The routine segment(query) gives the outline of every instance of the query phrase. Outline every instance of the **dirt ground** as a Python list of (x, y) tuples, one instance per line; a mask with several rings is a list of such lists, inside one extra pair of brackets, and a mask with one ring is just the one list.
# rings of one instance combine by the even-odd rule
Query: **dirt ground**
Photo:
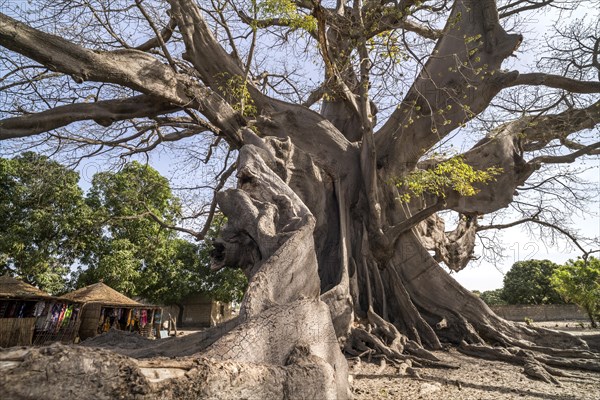
[[(378, 361), (372, 363), (349, 361), (352, 380), (352, 389), (356, 400), (405, 399), (434, 400), (527, 399), (560, 400), (564, 399), (591, 400), (600, 400), (600, 372), (569, 371), (574, 377), (559, 377), (560, 386), (530, 379), (522, 372), (522, 367), (495, 361), (489, 361), (464, 355), (452, 348), (449, 352), (435, 352), (442, 361), (457, 365), (459, 369), (438, 369), (424, 368), (416, 370), (419, 376), (400, 375), (396, 367), (387, 365), (383, 368)], [(577, 335), (599, 334), (600, 330), (582, 329), (578, 322), (547, 322), (535, 325), (548, 328), (564, 330)]]

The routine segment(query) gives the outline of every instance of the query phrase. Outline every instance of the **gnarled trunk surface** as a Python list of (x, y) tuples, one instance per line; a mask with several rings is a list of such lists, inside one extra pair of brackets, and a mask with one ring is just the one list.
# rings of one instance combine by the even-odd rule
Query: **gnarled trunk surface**
[[(220, 265), (241, 265), (250, 278), (250, 285), (242, 304), (239, 317), (222, 325), (198, 334), (158, 342), (148, 341), (134, 348), (111, 348), (118, 353), (96, 349), (93, 340), (83, 347), (52, 346), (48, 348), (5, 350), (0, 355), (0, 384), (8, 398), (135, 398), (161, 399), (208, 398), (233, 399), (248, 397), (255, 399), (341, 399), (350, 397), (346, 359), (340, 350), (340, 343), (347, 354), (384, 356), (391, 360), (412, 360), (414, 366), (452, 367), (441, 363), (428, 349), (441, 349), (440, 340), (458, 344), (465, 353), (521, 363), (548, 381), (553, 381), (553, 366), (599, 370), (600, 359), (588, 350), (585, 343), (569, 335), (518, 326), (497, 317), (483, 302), (456, 283), (436, 262), (415, 233), (407, 231), (395, 242), (393, 255), (385, 263), (373, 254), (360, 212), (361, 185), (346, 185), (319, 168), (311, 157), (284, 140), (255, 138), (254, 145), (244, 146), (240, 151), (238, 171), (239, 188), (224, 192), (218, 200), (229, 219), (214, 255)], [(485, 344), (503, 345), (507, 350), (489, 347)], [(561, 354), (552, 347), (569, 348)]]
[[(89, 347), (103, 343), (100, 337), (81, 347), (54, 346), (40, 349), (11, 349), (0, 351), (0, 393), (19, 399), (113, 398), (166, 399), (203, 398), (304, 399), (342, 399), (350, 397), (345, 355), (410, 360), (414, 366), (453, 367), (440, 362), (431, 350), (442, 349), (442, 343), (454, 343), (465, 353), (522, 364), (529, 375), (554, 383), (557, 367), (600, 370), (600, 358), (581, 340), (567, 334), (520, 326), (499, 318), (478, 298), (460, 286), (437, 264), (441, 261), (454, 270), (462, 269), (471, 258), (478, 216), (501, 209), (511, 202), (514, 189), (528, 178), (539, 164), (524, 160), (519, 142), (526, 133), (528, 120), (505, 124), (463, 155), (465, 162), (476, 168), (500, 167), (503, 173), (476, 196), (466, 197), (449, 190), (444, 199), (428, 196), (408, 204), (398, 201), (398, 189), (390, 182), (417, 169), (422, 155), (450, 132), (484, 110), (499, 91), (517, 81), (518, 74), (500, 71), (501, 63), (520, 44), (521, 36), (507, 34), (500, 26), (494, 0), (455, 1), (442, 38), (402, 103), (377, 133), (373, 134), (375, 111), (361, 87), (366, 84), (361, 70), (360, 86), (347, 85), (339, 99), (326, 100), (322, 116), (306, 108), (268, 98), (253, 87), (248, 88), (260, 115), (252, 122), (261, 137), (245, 126), (246, 121), (216, 93), (173, 71), (149, 55), (138, 52), (86, 52), (8, 18), (0, 31), (4, 46), (74, 76), (120, 84), (176, 105), (198, 109), (216, 124), (230, 143), (239, 147), (238, 188), (219, 193), (218, 204), (229, 220), (215, 246), (215, 265), (242, 268), (251, 280), (238, 318), (194, 336), (113, 348), (118, 354)], [(171, 0), (173, 14), (186, 45), (186, 58), (208, 86), (218, 87), (216, 75), (222, 71), (242, 77), (241, 69), (214, 39), (194, 2)], [(455, 231), (447, 233), (435, 212), (447, 208), (463, 214)], [(343, 55), (349, 43), (330, 33), (329, 38), (338, 53)], [(358, 76), (336, 76), (332, 66), (329, 78), (355, 83)], [(49, 39), (53, 51), (64, 56), (59, 57), (36, 43)], [(128, 66), (130, 53), (137, 58), (136, 70)], [(205, 63), (206, 53), (216, 56), (214, 65)], [(105, 77), (101, 66), (119, 72)]]

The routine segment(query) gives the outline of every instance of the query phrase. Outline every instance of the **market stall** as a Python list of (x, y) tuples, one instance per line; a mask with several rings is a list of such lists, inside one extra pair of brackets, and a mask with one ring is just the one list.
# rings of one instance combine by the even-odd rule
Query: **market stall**
[(72, 343), (76, 337), (80, 321), (81, 303), (75, 301), (53, 297), (37, 288), (7, 275), (0, 277), (0, 347), (6, 347), (24, 345), (40, 345), (52, 342)]
[(103, 283), (99, 282), (64, 295), (61, 298), (84, 303), (82, 320), (79, 330), (79, 336), (81, 340), (115, 329), (138, 333), (147, 337), (156, 337), (160, 326), (162, 315), (162, 308), (155, 306), (142, 304), (127, 297)]

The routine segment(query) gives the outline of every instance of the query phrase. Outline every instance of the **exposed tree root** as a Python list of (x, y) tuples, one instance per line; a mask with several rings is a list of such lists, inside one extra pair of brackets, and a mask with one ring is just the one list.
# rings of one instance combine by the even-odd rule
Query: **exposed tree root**
[(570, 359), (562, 357), (554, 357), (515, 347), (492, 347), (487, 345), (473, 344), (468, 344), (463, 341), (458, 348), (459, 351), (467, 355), (483, 358), (490, 360), (497, 360), (523, 366), (525, 374), (532, 378), (541, 380), (549, 383), (560, 384), (554, 376), (565, 377), (576, 377), (578, 376), (553, 367), (555, 367), (581, 370), (600, 371), (600, 360), (597, 355), (593, 354), (591, 358), (585, 359), (580, 358), (574, 359)]

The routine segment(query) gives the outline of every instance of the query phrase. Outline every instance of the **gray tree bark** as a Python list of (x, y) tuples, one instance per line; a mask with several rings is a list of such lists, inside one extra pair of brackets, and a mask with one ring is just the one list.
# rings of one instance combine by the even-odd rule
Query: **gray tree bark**
[[(251, 281), (238, 318), (194, 336), (148, 344), (134, 349), (116, 346), (114, 352), (84, 348), (11, 349), (0, 352), (0, 386), (14, 398), (149, 398), (236, 398), (285, 399), (350, 397), (346, 356), (378, 355), (393, 360), (411, 360), (413, 365), (445, 367), (432, 352), (449, 342), (470, 354), (524, 364), (532, 374), (552, 382), (556, 367), (598, 369), (600, 359), (585, 342), (570, 335), (525, 327), (498, 318), (481, 300), (455, 282), (437, 263), (443, 262), (455, 271), (464, 268), (472, 256), (478, 216), (506, 207), (512, 200), (514, 191), (543, 163), (562, 162), (566, 159), (523, 159), (523, 149), (599, 123), (600, 106), (543, 117), (535, 129), (526, 118), (501, 126), (463, 155), (466, 163), (477, 168), (500, 167), (503, 173), (470, 198), (449, 189), (445, 196), (430, 196), (407, 204), (398, 200), (398, 188), (389, 182), (424, 166), (419, 162), (424, 153), (452, 131), (484, 110), (500, 89), (519, 84), (546, 84), (586, 93), (590, 87), (568, 79), (525, 76), (500, 70), (502, 62), (518, 47), (522, 37), (508, 34), (500, 26), (494, 1), (457, 0), (433, 53), (402, 103), (377, 132), (373, 132), (376, 111), (363, 90), (368, 81), (363, 64), (359, 76), (345, 72), (344, 36), (317, 32), (334, 97), (325, 101), (321, 115), (304, 107), (269, 98), (247, 85), (258, 114), (251, 130), (221, 87), (223, 74), (244, 76), (243, 67), (216, 42), (194, 1), (171, 1), (171, 14), (187, 46), (184, 58), (196, 68), (197, 79), (175, 71), (142, 51), (93, 52), (31, 28), (6, 16), (0, 16), (0, 44), (78, 80), (115, 83), (139, 91), (143, 95), (123, 101), (59, 107), (52, 113), (29, 115), (1, 121), (0, 138), (20, 137), (54, 129), (87, 116), (104, 124), (139, 115), (151, 116), (188, 107), (199, 110), (240, 154), (237, 164), (238, 187), (218, 194), (217, 201), (228, 222), (215, 246), (215, 266), (242, 268)], [(446, 232), (437, 210), (456, 210), (464, 216), (454, 232)], [(598, 143), (577, 150), (565, 160), (598, 150)], [(439, 37), (440, 33), (426, 31), (427, 36)]]

